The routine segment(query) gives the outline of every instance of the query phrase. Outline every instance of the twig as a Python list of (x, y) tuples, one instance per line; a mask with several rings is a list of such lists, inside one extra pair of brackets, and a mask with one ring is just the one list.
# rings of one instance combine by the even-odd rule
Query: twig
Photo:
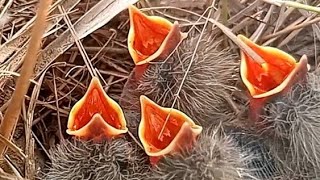
[(260, 37), (264, 31), (268, 22), (269, 21), (271, 16), (274, 11), (274, 7), (276, 6), (272, 5), (271, 6), (268, 11), (268, 12), (262, 22), (257, 29), (250, 38), (252, 40), (254, 41), (252, 42), (257, 42)]
[(222, 0), (224, 1), (220, 1), (221, 5), (221, 15), (222, 23), (225, 25), (227, 25), (228, 21), (228, 12), (229, 0)]
[(312, 20), (306, 21), (293, 27), (289, 26), (289, 27), (274, 33), (266, 36), (261, 39), (264, 40), (265, 40), (276, 37), (283, 34), (288, 33), (295, 30), (300, 29), (313, 24), (319, 22), (320, 22), (320, 17), (317, 17)]
[(257, 63), (260, 65), (266, 62), (265, 61), (261, 56), (260, 56), (253, 50), (247, 45), (245, 43), (238, 39), (236, 35), (234, 35), (230, 29), (226, 27), (222, 24), (215, 20), (211, 18), (208, 20), (215, 25), (227, 36), (243, 51), (249, 56)]
[(2, 10), (0, 14), (0, 19), (6, 14), (10, 6), (12, 5), (13, 1), (14, 0), (9, 0), (6, 5)]
[[(5, 180), (23, 180), (23, 178), (20, 178), (14, 175), (4, 172), (3, 169), (0, 168), (0, 179)], [(1, 0), (0, 2), (1, 4)]]
[[(20, 77), (20, 74), (15, 72), (10, 71), (0, 70), (1, 76), (12, 76), (10, 75)], [(30, 81), (31, 82), (36, 85), (38, 85), (38, 84), (35, 80), (31, 79), (29, 79)]]
[(280, 0), (263, 0), (266, 2), (274, 5), (281, 6), (287, 6), (299, 9), (303, 9), (309, 11), (315, 12), (319, 14), (320, 14), (320, 8), (318, 7), (316, 7), (300, 3), (292, 1)]
[(72, 24), (65, 10), (62, 6), (59, 5), (58, 8), (60, 12), (64, 15), (63, 18), (69, 29), (75, 41), (75, 42), (79, 49), (80, 53), (82, 56), (86, 65), (91, 76), (92, 77), (98, 77), (98, 76), (84, 48)]
[(26, 156), (23, 152), (22, 149), (21, 149), (18, 147), (13, 143), (11, 141), (4, 137), (0, 134), (0, 142), (1, 142), (11, 149), (12, 151), (17, 153), (18, 155), (24, 159), (26, 158)]
[[(198, 17), (200, 18), (195, 22), (195, 24), (199, 22), (201, 20), (208, 20), (215, 25), (227, 36), (243, 51), (247, 54), (255, 61), (259, 64), (261, 64), (265, 63), (264, 59), (260, 56), (247, 45), (245, 43), (238, 39), (236, 35), (232, 33), (232, 31), (221, 23), (209, 17), (204, 17), (204, 15), (200, 15), (193, 12), (178, 8), (174, 7), (154, 7), (151, 9), (170, 9), (179, 11), (189, 13)], [(164, 62), (173, 54), (176, 49), (164, 60)], [(146, 8), (143, 10), (147, 10), (151, 8)], [(193, 26), (189, 29), (191, 30), (194, 26)], [(205, 14), (207, 11), (207, 10), (203, 13)], [(180, 42), (179, 44), (176, 46), (179, 46)]]
[(59, 132), (60, 140), (64, 140), (64, 137), (63, 136), (61, 126), (62, 128), (61, 123), (60, 114), (59, 107), (59, 103), (57, 91), (56, 80), (55, 72), (54, 67), (52, 71), (53, 77), (54, 93), (55, 97), (57, 112), (57, 116)]
[[(11, 139), (13, 133), (15, 129), (21, 109), (22, 103), (24, 99), (25, 94), (26, 94), (30, 84), (29, 80), (33, 73), (34, 68), (37, 60), (37, 55), (39, 51), (41, 44), (42, 36), (44, 33), (46, 25), (46, 17), (48, 13), (48, 9), (52, 2), (52, 0), (41, 0), (39, 4), (39, 8), (37, 14), (36, 20), (34, 25), (30, 41), (27, 52), (24, 58), (24, 62), (21, 69), (21, 75), (18, 79), (16, 85), (15, 91), (14, 91), (12, 99), (4, 116), (4, 120), (0, 126), (0, 132), (6, 139)], [(0, 148), (0, 158), (5, 151), (6, 147), (2, 142)]]
[(18, 169), (12, 161), (8, 155), (5, 155), (5, 160), (8, 165), (13, 172), (14, 176), (15, 175), (14, 179), (11, 180), (20, 180), (21, 178), (21, 180), (25, 179), (21, 176), (21, 174)]

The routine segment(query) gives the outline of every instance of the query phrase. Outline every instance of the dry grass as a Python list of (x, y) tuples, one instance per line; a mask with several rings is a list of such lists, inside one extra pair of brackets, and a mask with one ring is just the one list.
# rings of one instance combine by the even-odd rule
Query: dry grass
[[(133, 67), (133, 63), (127, 50), (128, 16), (127, 10), (118, 14), (121, 9), (114, 4), (109, 6), (110, 0), (56, 0), (52, 7), (38, 60), (31, 85), (23, 103), (19, 122), (13, 137), (13, 143), (17, 146), (11, 145), (12, 150), (7, 151), (4, 161), (0, 161), (0, 167), (6, 172), (12, 174), (16, 177), (28, 177), (27, 171), (35, 174), (44, 163), (49, 161), (48, 150), (65, 138), (69, 138), (65, 132), (68, 113), (77, 100), (84, 94), (93, 74), (102, 77), (105, 90), (112, 98), (118, 101), (124, 85)], [(208, 14), (212, 1), (208, 0), (201, 3), (193, 3), (164, 0), (150, 1), (146, 0), (139, 3), (147, 13), (163, 16), (177, 21), (188, 30), (193, 25), (199, 32), (208, 19), (207, 29), (211, 28), (211, 32), (216, 35), (218, 41), (223, 41), (225, 46), (230, 47), (237, 55), (239, 42), (232, 35), (243, 34), (250, 37), (260, 44), (273, 46), (287, 51), (298, 59), (304, 54), (308, 56), (312, 71), (320, 66), (319, 62), (320, 16), (314, 12), (268, 3), (268, 1), (254, 0), (229, 0), (227, 4), (215, 1), (210, 20)], [(0, 43), (0, 116), (5, 113), (15, 86), (15, 81), (19, 75), (23, 57), (24, 57), (31, 34), (30, 27), (34, 24), (37, 1), (15, 0), (0, 1), (0, 28), (1, 32)], [(241, 84), (238, 91), (232, 94), (237, 106), (241, 107), (246, 100), (242, 98), (244, 93)], [(319, 6), (320, 0), (300, 1), (315, 7)], [(231, 30), (216, 28), (215, 21), (222, 23)], [(23, 155), (34, 155), (33, 161), (24, 161)], [(5, 174), (0, 170), (0, 175), (12, 180), (12, 175)], [(26, 142), (35, 146), (26, 148)], [(125, 5), (117, 5), (125, 9)]]

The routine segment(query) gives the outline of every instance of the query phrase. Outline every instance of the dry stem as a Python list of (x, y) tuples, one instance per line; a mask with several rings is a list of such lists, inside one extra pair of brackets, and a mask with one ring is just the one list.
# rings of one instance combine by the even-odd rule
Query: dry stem
[[(49, 7), (51, 4), (52, 0), (40, 0), (39, 7), (36, 20), (34, 25), (33, 30), (31, 37), (29, 46), (25, 58), (24, 56), (24, 61), (23, 65), (21, 69), (21, 76), (18, 78), (15, 90), (12, 99), (4, 116), (4, 120), (0, 126), (0, 132), (6, 139), (11, 139), (13, 131), (14, 131), (20, 114), (22, 103), (24, 99), (25, 94), (26, 94), (30, 84), (29, 80), (33, 73), (33, 70), (37, 59), (37, 55), (41, 45), (42, 36), (45, 30), (46, 17), (48, 12)], [(6, 147), (5, 145), (0, 145), (0, 157), (2, 157)]]

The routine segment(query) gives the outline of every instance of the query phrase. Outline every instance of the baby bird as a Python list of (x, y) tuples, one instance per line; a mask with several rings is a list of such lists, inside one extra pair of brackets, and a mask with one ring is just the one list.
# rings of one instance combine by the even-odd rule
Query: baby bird
[(244, 133), (240, 131), (235, 132), (234, 129), (231, 131), (219, 125), (208, 128), (202, 133), (192, 149), (184, 150), (180, 154), (173, 156), (166, 156), (160, 161), (156, 167), (151, 170), (150, 175), (145, 179), (150, 180), (192, 180), (196, 179), (203, 180), (209, 179), (230, 180), (259, 179), (269, 179), (273, 178), (277, 171), (274, 165), (273, 157), (268, 154), (269, 150), (259, 142), (261, 140), (254, 135), (247, 134), (248, 132)]
[(241, 57), (240, 72), (242, 80), (244, 84), (247, 88), (250, 94), (250, 118), (254, 121), (258, 121), (263, 105), (269, 100), (280, 95), (285, 94), (296, 82), (304, 81), (307, 73), (307, 59), (305, 55), (298, 62), (290, 55), (276, 48), (259, 46), (244, 36), (238, 35), (239, 39), (247, 45), (260, 56), (265, 61), (261, 64), (257, 63), (255, 59), (251, 57), (243, 51), (240, 51)]
[(140, 147), (137, 146), (136, 143), (129, 141), (123, 138), (119, 138), (111, 141), (100, 141), (100, 142), (76, 140), (68, 141), (70, 140), (63, 141), (50, 151), (50, 156), (51, 162), (50, 166), (46, 169), (48, 172), (43, 174), (41, 179), (54, 180), (81, 180), (85, 179), (96, 180), (112, 180), (117, 179), (138, 180), (143, 179), (149, 170), (148, 159)]
[[(288, 178), (298, 177), (302, 179), (316, 179), (320, 177), (320, 114), (320, 77), (310, 72), (307, 77), (307, 81), (303, 83), (296, 83), (285, 95), (272, 100), (265, 105), (263, 111), (264, 113), (260, 115), (261, 119), (259, 126), (265, 126), (261, 130), (262, 133), (269, 135), (270, 144), (272, 143), (272, 150), (273, 154), (277, 155), (278, 161), (285, 168)], [(279, 142), (276, 145), (272, 142)]]
[(320, 133), (320, 111), (319, 76), (313, 73), (307, 73), (307, 57), (303, 55), (299, 62), (288, 54), (275, 48), (259, 46), (243, 36), (239, 38), (260, 55), (266, 62), (259, 65), (251, 58), (243, 52), (241, 52), (241, 66), (240, 70), (242, 79), (249, 91), (250, 95), (250, 117), (258, 132), (265, 137), (266, 142), (270, 148), (270, 153), (274, 154), (276, 166), (281, 170), (278, 178), (287, 179), (315, 179), (319, 178), (320, 168)]
[[(195, 31), (191, 31), (186, 38), (185, 33), (181, 33), (176, 32), (177, 35), (168, 40), (173, 46), (168, 46), (161, 44), (157, 46), (153, 44), (152, 48), (141, 46), (139, 52), (144, 50), (153, 49), (157, 49), (167, 56), (158, 56), (144, 64), (137, 63), (126, 84), (121, 97), (120, 104), (125, 111), (139, 111), (139, 96), (144, 94), (161, 106), (170, 107), (176, 99), (175, 108), (182, 111), (192, 118), (197, 123), (203, 126), (215, 123), (217, 125), (221, 121), (227, 121), (232, 119), (234, 112), (227, 103), (232, 99), (230, 94), (235, 88), (234, 86), (237, 79), (236, 72), (238, 65), (236, 61), (236, 57), (230, 50), (221, 48), (220, 43), (216, 41), (212, 35), (208, 31), (200, 40), (200, 34)], [(130, 19), (134, 27), (131, 26), (128, 40), (135, 42), (158, 42), (154, 37), (160, 36), (158, 31), (148, 31), (147, 23), (153, 23), (153, 29), (161, 28), (163, 24), (159, 21), (151, 21), (150, 18), (134, 8), (134, 11), (129, 9), (130, 13), (130, 17), (137, 17)], [(130, 36), (133, 34), (143, 34), (146, 29), (148, 33), (152, 33), (152, 36), (143, 36), (143, 38), (136, 36)], [(130, 52), (138, 52), (137, 48), (129, 43), (128, 46)], [(197, 41), (201, 41), (197, 50), (194, 56), (193, 55)], [(209, 117), (215, 117), (208, 121), (203, 121)], [(191, 64), (189, 71), (187, 72), (188, 66)], [(165, 18), (157, 17), (160, 20)], [(135, 59), (135, 54), (131, 57)], [(174, 30), (171, 31), (178, 31), (178, 28)], [(153, 57), (152, 53), (149, 57)], [(166, 44), (166, 41), (161, 42)], [(188, 73), (186, 77), (185, 73)]]
[(93, 77), (90, 84), (88, 89), (84, 96), (74, 105), (70, 112), (68, 120), (68, 125), (67, 133), (83, 139), (95, 139), (106, 138), (110, 139), (117, 136), (127, 133), (128, 129), (126, 126), (126, 121), (124, 115), (120, 106), (112, 99), (106, 94), (98, 78), (97, 77)]
[[(221, 122), (229, 121), (234, 122), (233, 110), (229, 107), (228, 100), (237, 80), (236, 73), (238, 66), (235, 55), (228, 50), (221, 48), (220, 43), (214, 41), (214, 36), (207, 33), (201, 38), (199, 33), (191, 31), (186, 38), (178, 34), (171, 43), (176, 45), (176, 50), (163, 44), (167, 41), (163, 41), (155, 48), (155, 43), (147, 42), (160, 42), (152, 37), (158, 37), (157, 32), (147, 31), (153, 35), (145, 36), (141, 39), (129, 36), (130, 43), (128, 43), (129, 52), (138, 53), (149, 49), (141, 45), (139, 50), (132, 45), (135, 40), (145, 42), (145, 45), (153, 45), (151, 49), (157, 49), (159, 55), (165, 49), (166, 56), (153, 56), (152, 52), (143, 58), (153, 57), (147, 61), (135, 61), (136, 55), (131, 55), (136, 65), (129, 78), (123, 91), (120, 103), (128, 120), (128, 128), (133, 132), (138, 131), (138, 136), (141, 131), (139, 124), (140, 118), (136, 118), (137, 112), (142, 111), (141, 116), (146, 116), (142, 113), (145, 106), (140, 107), (139, 102), (140, 95), (145, 95), (156, 104), (169, 108), (177, 95), (178, 97), (174, 109), (184, 113), (197, 124), (203, 127), (205, 132), (198, 135), (192, 146), (187, 148), (182, 148), (179, 152), (161, 154), (162, 158), (157, 159), (151, 172), (146, 179), (265, 179), (274, 177), (278, 170), (273, 164), (273, 158), (268, 153), (268, 148), (261, 143), (259, 138), (254, 135), (248, 135), (246, 131), (242, 133), (229, 133), (222, 131)], [(179, 128), (175, 127), (172, 123), (179, 124), (175, 119), (167, 120), (169, 126), (163, 125), (167, 116), (162, 116), (162, 124), (156, 112), (152, 114), (149, 126), (144, 126), (145, 136), (149, 136), (149, 140), (144, 139), (139, 136), (142, 143), (152, 141), (158, 145), (168, 141), (159, 139), (160, 129), (166, 128), (170, 131), (162, 134), (171, 138)], [(152, 20), (137, 10), (133, 11), (129, 7), (130, 17), (138, 14), (135, 19), (129, 18), (137, 29), (131, 28), (133, 33), (144, 33), (143, 28), (149, 27), (145, 24)], [(193, 58), (193, 55), (197, 41), (201, 41), (197, 50)], [(166, 146), (161, 146), (161, 153), (173, 142), (175, 138)], [(187, 76), (185, 74), (190, 63), (192, 63)], [(162, 24), (154, 26), (157, 21), (152, 21), (154, 29)], [(159, 129), (153, 134), (152, 128)], [(213, 125), (217, 125), (212, 128), (207, 128)], [(163, 45), (164, 49), (158, 47)], [(147, 154), (154, 155), (149, 153), (146, 149)], [(146, 62), (143, 64), (137, 62)], [(143, 22), (142, 26), (139, 22)], [(158, 119), (157, 121), (151, 119)]]
[(197, 139), (197, 137), (202, 131), (202, 127), (198, 125), (190, 118), (185, 114), (178, 110), (159, 106), (159, 105), (152, 101), (146, 96), (140, 96), (141, 108), (141, 120), (139, 124), (138, 134), (141, 142), (144, 147), (146, 154), (150, 156), (150, 161), (153, 165), (157, 163), (159, 159), (166, 155), (178, 154), (181, 150), (191, 148)]
[(105, 93), (97, 77), (93, 77), (86, 93), (72, 108), (69, 115), (67, 133), (75, 137), (73, 140), (66, 140), (62, 142), (50, 151), (50, 157), (51, 163), (43, 174), (43, 179), (67, 179), (88, 179), (92, 180), (109, 179), (141, 179), (149, 170), (148, 157), (144, 152), (140, 146), (126, 135), (127, 131), (126, 122), (121, 107)]
[(267, 153), (270, 151), (261, 143), (258, 137), (245, 131), (231, 127), (223, 128), (223, 126), (214, 126), (206, 129), (204, 133), (201, 133), (202, 127), (197, 125), (185, 114), (175, 109), (162, 107), (153, 102), (145, 96), (140, 96), (141, 106), (141, 120), (139, 125), (138, 134), (146, 152), (150, 157), (150, 163), (154, 166), (146, 179), (236, 179), (246, 179), (269, 178), (278, 173), (273, 163), (273, 157)]

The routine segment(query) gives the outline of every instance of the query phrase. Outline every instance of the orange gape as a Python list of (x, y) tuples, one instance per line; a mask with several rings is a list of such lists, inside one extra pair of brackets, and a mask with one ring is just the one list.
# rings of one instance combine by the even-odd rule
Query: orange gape
[(113, 127), (117, 129), (121, 129), (121, 125), (119, 121), (118, 112), (115, 111), (108, 103), (108, 102), (103, 99), (99, 93), (99, 91), (97, 88), (93, 88), (89, 93), (89, 95), (86, 100), (81, 107), (75, 117), (73, 129), (77, 130), (81, 128), (87, 124), (90, 121), (94, 114), (99, 113), (106, 122)]
[(269, 47), (265, 47), (259, 46), (243, 36), (239, 35), (238, 37), (247, 45), (260, 56), (266, 62), (260, 65), (249, 56), (241, 51), (241, 75), (242, 79), (245, 79), (244, 82), (250, 92), (252, 96), (259, 95), (267, 92), (275, 88), (281, 84), (288, 76), (297, 65), (296, 61), (293, 57), (286, 53), (282, 51), (275, 48)]
[(127, 132), (126, 122), (122, 111), (119, 105), (108, 96), (104, 91), (98, 79), (97, 78), (93, 78), (87, 91), (83, 98), (77, 102), (71, 110), (68, 121), (68, 127), (67, 134), (74, 135), (82, 138), (89, 139), (94, 138), (99, 138), (102, 136), (106, 136), (106, 138), (111, 138), (120, 134)]
[(173, 139), (178, 133), (181, 127), (184, 122), (183, 117), (173, 117), (178, 115), (177, 114), (173, 114), (169, 116), (168, 122), (165, 127), (162, 135), (159, 140), (158, 135), (160, 134), (162, 127), (163, 127), (168, 114), (160, 109), (150, 105), (146, 105), (145, 110), (145, 133), (149, 135), (145, 137), (147, 142), (148, 141), (154, 148), (150, 147), (151, 151), (155, 149), (163, 149), (169, 145), (171, 143)]
[(250, 107), (250, 112), (252, 120), (258, 120), (262, 108), (268, 99), (272, 98), (277, 95), (284, 93), (291, 88), (294, 83), (305, 80), (307, 72), (307, 59), (304, 55), (298, 63), (291, 55), (290, 55), (276, 48), (259, 46), (247, 38), (239, 34), (238, 38), (247, 45), (261, 57), (266, 63), (259, 64), (253, 59), (248, 55), (245, 52), (241, 51), (241, 57), (240, 72), (242, 80), (245, 85), (249, 91), (251, 96)]
[[(182, 149), (189, 148), (193, 144), (197, 136), (202, 132), (202, 127), (197, 125), (185, 114), (175, 109), (165, 108), (158, 105), (149, 99), (145, 96), (140, 96), (141, 106), (141, 121), (139, 127), (139, 137), (145, 149), (146, 154), (150, 156), (151, 163), (156, 163), (159, 158), (165, 155), (172, 155), (179, 152)], [(168, 120), (164, 128), (165, 122), (169, 113), (170, 113)], [(161, 131), (164, 126), (163, 134), (159, 137)]]
[(182, 39), (186, 37), (187, 34), (181, 33), (178, 23), (173, 24), (169, 21), (164, 18), (157, 16), (148, 16), (144, 14), (135, 7), (130, 5), (129, 7), (130, 23), (130, 27), (128, 37), (128, 49), (131, 56), (136, 65), (140, 65), (145, 64), (155, 59), (160, 58), (164, 58), (170, 54)]
[(148, 20), (148, 18), (144, 15), (139, 13), (135, 13), (133, 16), (134, 30), (135, 34), (135, 38), (133, 46), (136, 51), (137, 51), (139, 60), (140, 59), (145, 59), (149, 56), (153, 54), (157, 51), (164, 40), (169, 33), (170, 29), (171, 29), (172, 25), (166, 24), (157, 23), (153, 21)]

